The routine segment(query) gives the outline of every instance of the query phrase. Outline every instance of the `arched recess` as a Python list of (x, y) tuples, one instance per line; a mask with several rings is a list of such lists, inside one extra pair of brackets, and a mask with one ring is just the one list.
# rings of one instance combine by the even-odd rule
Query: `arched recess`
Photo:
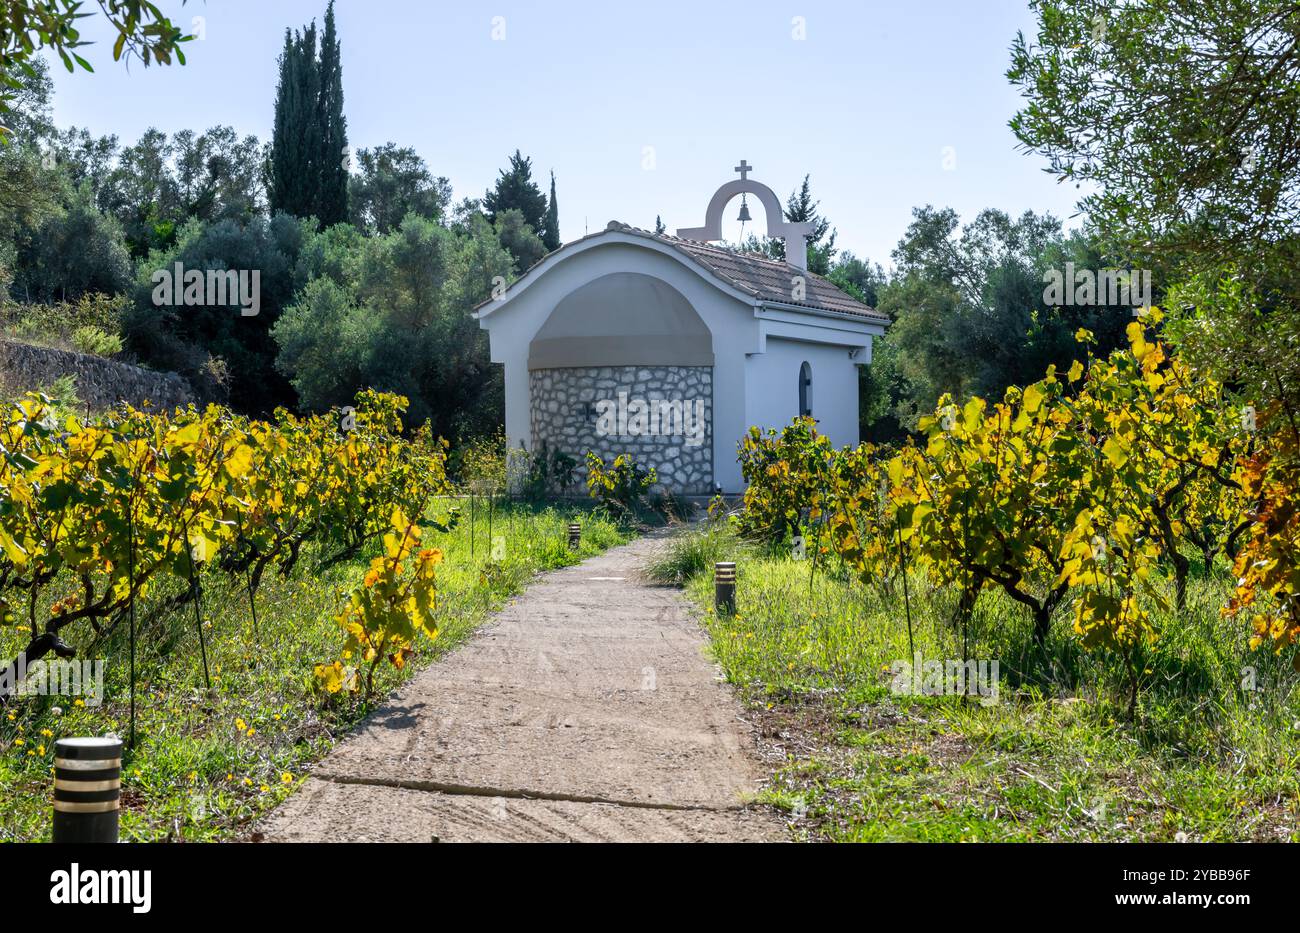
[(529, 345), (528, 370), (559, 368), (642, 365), (711, 366), (714, 361), (711, 332), (686, 298), (665, 281), (643, 273), (619, 272), (602, 276), (578, 288), (560, 300)]

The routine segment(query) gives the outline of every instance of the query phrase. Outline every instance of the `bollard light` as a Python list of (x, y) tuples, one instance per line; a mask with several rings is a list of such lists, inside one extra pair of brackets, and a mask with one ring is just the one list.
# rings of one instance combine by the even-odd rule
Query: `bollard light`
[(53, 843), (114, 843), (118, 842), (122, 740), (115, 737), (89, 737), (85, 738), (60, 738), (55, 741), (55, 771), (52, 838)]
[(715, 567), (715, 608), (718, 614), (734, 615), (736, 609), (735, 593), (736, 579), (736, 566), (734, 562), (716, 562)]
[(581, 527), (580, 523), (575, 522), (568, 525), (568, 544), (570, 549), (576, 550), (580, 547)]

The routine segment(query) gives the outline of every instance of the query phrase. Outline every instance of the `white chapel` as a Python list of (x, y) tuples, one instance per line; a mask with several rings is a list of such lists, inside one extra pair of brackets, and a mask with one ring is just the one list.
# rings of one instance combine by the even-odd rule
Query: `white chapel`
[[(808, 224), (785, 222), (779, 200), (771, 188), (749, 177), (750, 166), (742, 160), (738, 178), (721, 186), (709, 202), (702, 227), (677, 229), (677, 236), (653, 233), (617, 222), (545, 255), (506, 290), (474, 310), (481, 327), (489, 332), (491, 360), (504, 366), (506, 436), (510, 447), (559, 450), (581, 461), (589, 449), (607, 458), (628, 452), (642, 465), (655, 467), (664, 488), (689, 496), (742, 490), (736, 447), (750, 426), (779, 429), (801, 414), (810, 414), (835, 446), (858, 443), (858, 367), (871, 361), (872, 338), (883, 335), (889, 319), (806, 269)], [(726, 204), (740, 195), (753, 195), (765, 208), (769, 236), (785, 239), (785, 262), (718, 246)]]

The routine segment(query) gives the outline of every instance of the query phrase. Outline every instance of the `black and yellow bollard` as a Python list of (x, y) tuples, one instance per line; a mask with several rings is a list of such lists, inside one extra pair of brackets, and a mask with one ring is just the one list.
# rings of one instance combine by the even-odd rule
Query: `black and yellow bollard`
[(122, 740), (113, 737), (91, 738), (60, 738), (55, 741), (55, 771), (52, 838), (53, 843), (114, 843), (118, 842)]
[(568, 525), (568, 545), (571, 550), (578, 550), (580, 546), (581, 531), (581, 527), (580, 523), (575, 522)]
[(736, 566), (734, 562), (715, 562), (715, 608), (718, 614), (734, 615), (736, 608), (735, 594), (736, 580)]

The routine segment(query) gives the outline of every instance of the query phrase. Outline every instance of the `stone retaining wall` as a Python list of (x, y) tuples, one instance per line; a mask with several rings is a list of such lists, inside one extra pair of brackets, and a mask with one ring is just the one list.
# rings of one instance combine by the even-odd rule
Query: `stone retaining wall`
[(124, 401), (140, 408), (147, 400), (155, 410), (184, 405), (194, 400), (189, 385), (183, 378), (173, 373), (161, 373), (91, 355), (65, 350), (36, 346), (0, 338), (0, 381), (8, 392), (19, 392), (51, 386), (61, 375), (72, 374), (76, 379), (76, 392), (79, 399), (93, 411), (102, 411)]
[(712, 436), (712, 368), (707, 366), (619, 366), (609, 367), (541, 369), (529, 372), (531, 445), (535, 451), (542, 442), (581, 461), (590, 449), (609, 461), (618, 454), (629, 453), (639, 465), (655, 467), (664, 489), (684, 494), (706, 495), (713, 491)]

